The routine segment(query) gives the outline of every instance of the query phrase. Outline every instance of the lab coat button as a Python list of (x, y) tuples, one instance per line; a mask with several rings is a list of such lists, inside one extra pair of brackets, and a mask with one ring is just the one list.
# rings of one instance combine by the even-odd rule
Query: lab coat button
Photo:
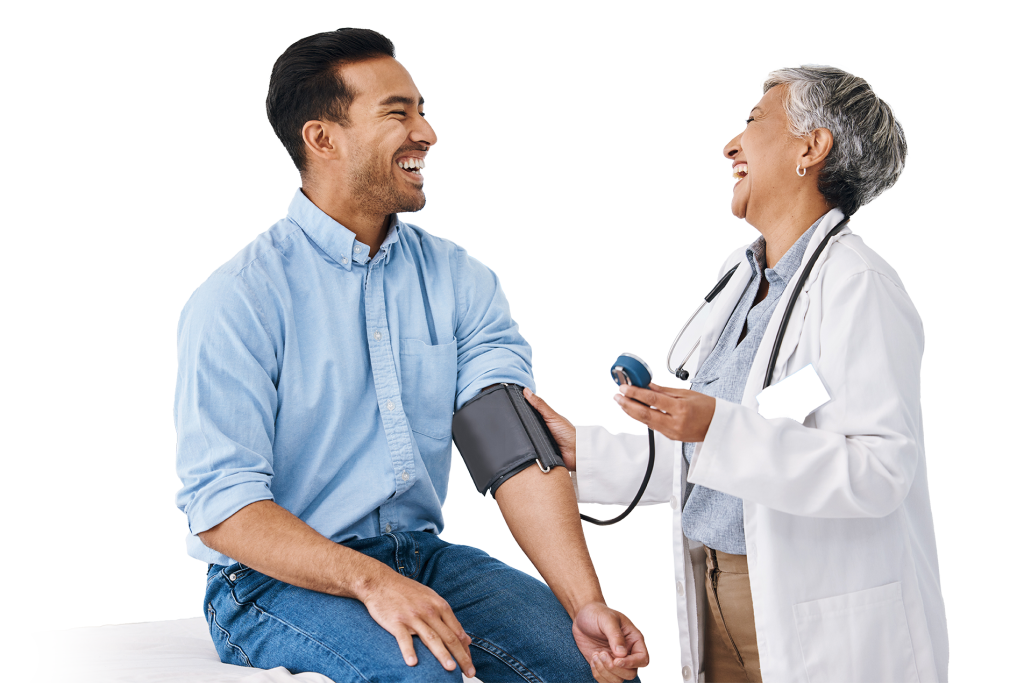
[(677, 581), (676, 587), (678, 595), (683, 596), (684, 594), (684, 587), (682, 582), (681, 581)]
[(682, 675), (684, 680), (689, 680), (691, 676), (691, 670), (689, 666), (684, 666), (682, 669)]
[(388, 400), (386, 404), (386, 406), (389, 411), (393, 411), (395, 407), (395, 405), (392, 400)]
[(673, 495), (670, 499), (670, 506), (673, 510), (677, 510), (678, 508), (678, 501), (677, 497)]

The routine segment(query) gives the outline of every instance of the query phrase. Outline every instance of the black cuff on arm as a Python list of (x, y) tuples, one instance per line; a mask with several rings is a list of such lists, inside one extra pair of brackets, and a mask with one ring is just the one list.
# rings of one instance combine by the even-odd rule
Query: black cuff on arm
[(556, 466), (564, 466), (558, 447), (540, 415), (523, 396), (523, 387), (513, 384), (501, 384), (484, 390), (455, 413), (452, 426), (453, 439), (463, 458), (478, 490), (483, 495), (489, 488), (492, 496), (500, 485), (535, 462), (546, 472)]

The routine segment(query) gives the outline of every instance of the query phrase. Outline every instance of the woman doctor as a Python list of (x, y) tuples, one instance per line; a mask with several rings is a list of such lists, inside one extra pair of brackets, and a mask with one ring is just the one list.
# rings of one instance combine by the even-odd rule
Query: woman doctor
[[(703, 325), (691, 389), (621, 387), (616, 399), (625, 413), (657, 432), (656, 468), (642, 503), (669, 502), (674, 510), (677, 608), (684, 681), (793, 681), (862, 682), (947, 680), (948, 640), (926, 476), (920, 394), (920, 370), (924, 339), (921, 321), (896, 272), (845, 224), (826, 243), (799, 291), (795, 291), (801, 270), (833, 229), (898, 180), (907, 146), (901, 126), (864, 80), (834, 68), (813, 66), (772, 72), (741, 133), (724, 147), (736, 178), (731, 211), (755, 227), (761, 236), (726, 259), (719, 276), (740, 265), (713, 302)], [(649, 456), (646, 436), (614, 435), (599, 427), (574, 427), (535, 395), (528, 395), (558, 440), (583, 502), (626, 504), (634, 496)], [(769, 384), (797, 397), (787, 416), (768, 416), (758, 400), (786, 304), (796, 297)], [(619, 681), (616, 659), (593, 663), (606, 680)]]

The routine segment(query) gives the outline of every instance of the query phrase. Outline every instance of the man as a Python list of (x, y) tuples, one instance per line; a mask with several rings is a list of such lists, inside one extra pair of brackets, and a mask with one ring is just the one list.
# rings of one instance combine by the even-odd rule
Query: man
[(439, 539), (450, 464), (452, 412), (487, 387), (503, 381), (532, 387), (530, 356), (494, 274), (455, 245), (398, 220), (395, 214), (424, 207), (422, 168), (436, 137), (423, 115), (423, 99), (386, 38), (370, 30), (343, 29), (299, 40), (277, 59), (266, 104), (271, 123), (301, 173), (302, 185), (284, 218), (216, 272), (190, 299), (180, 319), (176, 415), (179, 473), (184, 485), (176, 501), (190, 521), (189, 553), (210, 564), (205, 605), (210, 630), (223, 662), (321, 672), (337, 682), (462, 680), (459, 671), (486, 681), (622, 681), (648, 662), (643, 637), (626, 617), (606, 607), (585, 543), (567, 470), (528, 467), (492, 491), (515, 538), (548, 582), (548, 587), (471, 547), (449, 545)]

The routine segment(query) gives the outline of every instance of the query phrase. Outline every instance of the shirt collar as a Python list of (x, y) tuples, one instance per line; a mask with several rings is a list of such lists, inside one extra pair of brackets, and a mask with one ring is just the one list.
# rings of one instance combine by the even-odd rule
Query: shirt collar
[(802, 261), (804, 253), (816, 228), (824, 217), (824, 215), (805, 231), (776, 264), (775, 268), (766, 268), (766, 244), (764, 238), (760, 237), (746, 249), (747, 259), (751, 266), (755, 279), (759, 279), (762, 269), (770, 285), (780, 284), (785, 286), (796, 272)]
[[(296, 192), (288, 211), (289, 218), (298, 225), (314, 244), (330, 258), (346, 270), (351, 270), (353, 262), (364, 264), (370, 261), (368, 246), (356, 240), (354, 233), (325, 213), (305, 196), (300, 187)], [(384, 259), (385, 263), (390, 259), (391, 246), (398, 240), (398, 232), (402, 224), (393, 213), (389, 219), (388, 233), (374, 260)]]

